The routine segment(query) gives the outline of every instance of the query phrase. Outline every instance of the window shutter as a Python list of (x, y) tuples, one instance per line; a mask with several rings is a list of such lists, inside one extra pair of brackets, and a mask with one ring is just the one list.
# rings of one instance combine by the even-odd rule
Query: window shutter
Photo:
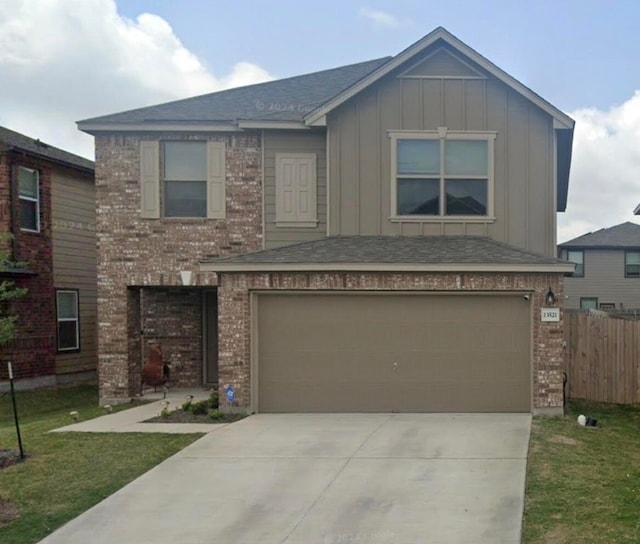
[(225, 142), (208, 142), (207, 165), (207, 218), (221, 219), (225, 218), (226, 212), (226, 200), (225, 179), (226, 175), (225, 154)]
[(282, 226), (317, 226), (317, 189), (316, 158), (315, 154), (278, 154), (276, 156), (276, 223)]
[(160, 218), (160, 180), (159, 171), (160, 167), (159, 156), (159, 141), (140, 141), (140, 179), (141, 201), (141, 217), (146, 218)]

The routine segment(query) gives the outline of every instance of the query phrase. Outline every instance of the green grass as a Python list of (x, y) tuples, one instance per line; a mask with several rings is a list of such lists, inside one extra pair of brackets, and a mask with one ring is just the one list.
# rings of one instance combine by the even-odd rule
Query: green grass
[[(572, 402), (567, 417), (534, 418), (529, 453), (523, 539), (524, 544), (612, 544), (640, 542), (640, 406), (609, 405), (583, 402)], [(579, 427), (576, 419), (580, 413), (599, 420), (596, 428)]]
[[(18, 393), (17, 399), (23, 445), (28, 457), (23, 463), (0, 470), (0, 499), (7, 500), (20, 508), (20, 517), (0, 526), (0, 541), (4, 544), (26, 544), (35, 542), (197, 439), (201, 434), (178, 435), (160, 434), (148, 434), (48, 433), (47, 431), (72, 423), (69, 411), (79, 411), (81, 421), (105, 414), (104, 410), (99, 408), (96, 387), (84, 386), (64, 389)], [(0, 399), (0, 449), (18, 449), (10, 399), (7, 395)]]

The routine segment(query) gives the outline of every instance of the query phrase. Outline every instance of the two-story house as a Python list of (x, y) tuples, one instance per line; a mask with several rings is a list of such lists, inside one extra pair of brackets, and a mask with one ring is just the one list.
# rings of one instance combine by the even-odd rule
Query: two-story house
[(157, 343), (173, 366), (172, 383), (182, 386), (217, 383), (226, 408), (255, 411), (461, 411), (560, 411), (562, 404), (563, 277), (574, 266), (556, 259), (556, 212), (565, 210), (574, 121), (441, 27), (395, 56), (82, 121), (78, 128), (96, 136), (99, 259), (99, 353), (101, 402), (127, 398), (139, 390), (141, 368), (150, 344)]
[(0, 380), (6, 380), (8, 375), (6, 362), (11, 362), (19, 387), (24, 388), (95, 379), (97, 355), (96, 306), (96, 254), (94, 162), (0, 126), (0, 239), (9, 260), (20, 263), (20, 267), (0, 272), (0, 280), (9, 280), (28, 290), (24, 297), (11, 302), (6, 309), (17, 318), (15, 340), (0, 348)]
[(607, 310), (640, 309), (640, 225), (630, 222), (626, 222), (621, 224), (589, 233), (558, 245), (560, 258), (575, 264), (575, 271), (565, 278), (565, 308), (570, 309), (594, 309)]

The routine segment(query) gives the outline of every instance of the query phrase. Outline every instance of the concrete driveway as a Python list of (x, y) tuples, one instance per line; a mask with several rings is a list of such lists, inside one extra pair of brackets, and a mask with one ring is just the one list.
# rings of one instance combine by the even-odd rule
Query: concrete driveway
[(41, 541), (47, 544), (161, 544), (165, 543), (302, 544), (423, 544), (432, 543), (515, 544), (520, 542), (527, 451), (531, 420), (528, 414), (268, 414), (256, 415), (210, 433)]

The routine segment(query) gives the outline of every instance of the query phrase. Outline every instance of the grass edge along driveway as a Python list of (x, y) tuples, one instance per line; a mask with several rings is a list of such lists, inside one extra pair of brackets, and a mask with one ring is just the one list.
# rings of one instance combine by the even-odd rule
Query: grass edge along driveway
[[(528, 461), (523, 537), (523, 544), (601, 544), (636, 543), (640, 541), (640, 406), (611, 405), (588, 402), (571, 401), (566, 417), (537, 417), (533, 419)], [(579, 413), (599, 420), (596, 427), (582, 427), (576, 422)]]
[[(47, 433), (51, 430), (73, 422), (68, 412), (77, 410), (81, 421), (105, 414), (98, 404), (97, 388), (92, 385), (45, 390), (17, 392), (17, 401), (23, 445), (28, 457), (25, 462), (0, 470), (0, 500), (11, 505), (5, 512), (18, 508), (18, 517), (9, 521), (0, 520), (0, 541), (4, 544), (27, 544), (39, 541), (53, 531), (202, 436), (201, 434), (179, 434)], [(0, 449), (18, 449), (10, 398), (8, 394), (0, 398)], [(127, 405), (114, 408), (118, 410), (127, 409)]]

